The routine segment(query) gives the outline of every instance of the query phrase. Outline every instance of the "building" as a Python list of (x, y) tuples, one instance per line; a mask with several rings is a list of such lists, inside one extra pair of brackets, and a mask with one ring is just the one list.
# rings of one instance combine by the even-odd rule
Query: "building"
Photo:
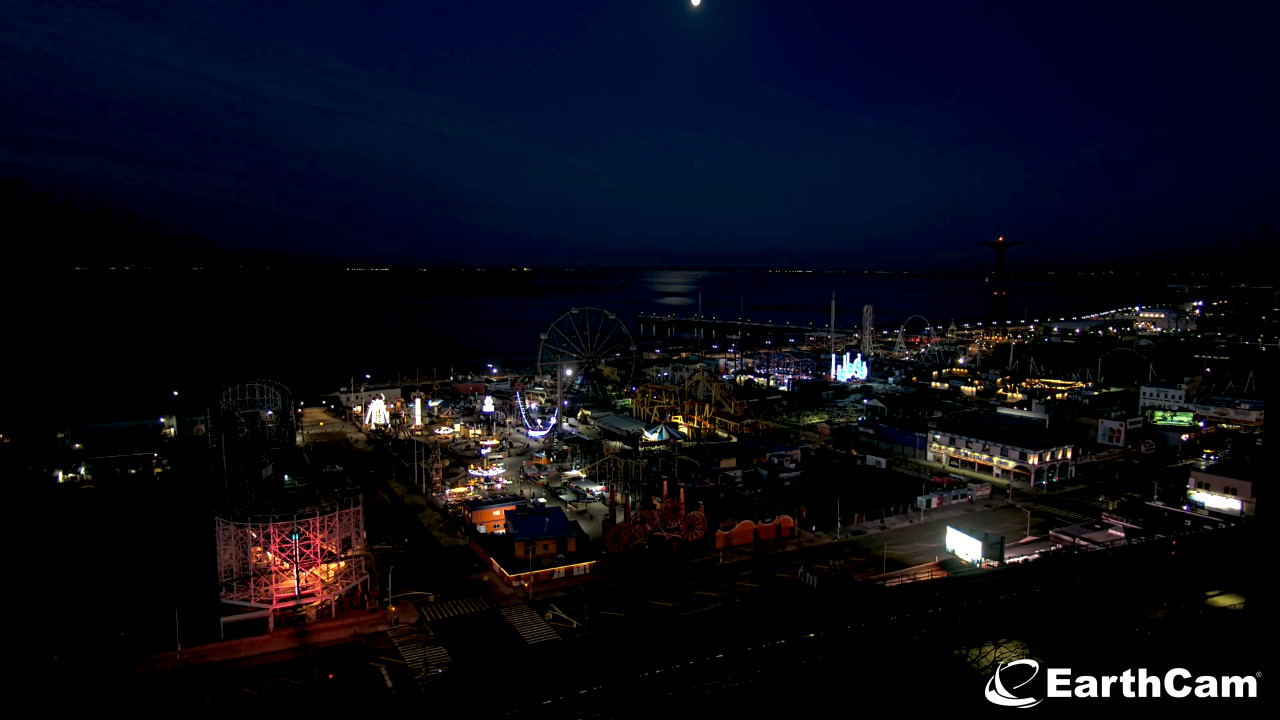
[(1136, 312), (1129, 313), (1127, 318), (1133, 320), (1134, 328), (1140, 332), (1161, 333), (1196, 330), (1195, 318), (1177, 310), (1158, 308), (1138, 308)]
[(585, 577), (593, 573), (596, 561), (590, 549), (589, 538), (578, 524), (569, 519), (561, 507), (517, 508), (505, 511), (506, 533), (500, 534), (475, 532), (471, 534), (471, 547), (490, 567), (500, 581), (512, 587), (530, 587), (550, 581)]
[(1186, 497), (1189, 505), (1209, 512), (1240, 517), (1247, 517), (1255, 515), (1256, 503), (1254, 492), (1254, 482), (1262, 476), (1262, 467), (1251, 463), (1227, 460), (1209, 466), (1204, 469), (1191, 471), (1188, 481)]
[(1038, 484), (1063, 480), (1074, 477), (1074, 444), (1056, 439), (1044, 431), (993, 422), (950, 420), (940, 420), (927, 437), (927, 459), (947, 466), (973, 471), (1001, 479)]
[(1265, 405), (1264, 401), (1216, 397), (1212, 397), (1201, 403), (1194, 403), (1187, 405), (1187, 409), (1193, 411), (1207, 422), (1213, 423), (1222, 429), (1249, 432), (1259, 432), (1263, 424)]
[(620, 441), (632, 447), (638, 446), (648, 425), (642, 420), (625, 415), (597, 412), (592, 416), (594, 426), (601, 434), (604, 439)]
[(1128, 411), (1137, 406), (1138, 391), (1132, 388), (1106, 387), (1102, 388), (1085, 388), (1073, 389), (1068, 392), (1068, 398), (1096, 411), (1111, 411), (1124, 410)]
[(462, 396), (485, 395), (489, 393), (489, 389), (486, 382), (480, 380), (454, 381), (451, 387), (455, 393)]
[(1152, 502), (1132, 502), (1120, 504), (1101, 513), (1102, 521), (1113, 526), (1115, 532), (1122, 533), (1127, 541), (1137, 541), (1159, 537), (1182, 534), (1187, 532), (1225, 528), (1229, 524), (1220, 516), (1216, 517), (1199, 510), (1170, 505), (1157, 500)]
[(1140, 416), (1135, 418), (1099, 418), (1097, 429), (1097, 444), (1118, 447), (1127, 447), (1135, 438), (1135, 434), (1143, 428), (1143, 420)]
[(461, 505), (464, 519), (466, 523), (480, 533), (489, 534), (501, 534), (506, 532), (506, 513), (526, 507), (527, 503), (525, 499), (514, 495), (500, 495), (486, 498), (481, 498), (464, 501)]
[(398, 386), (374, 386), (362, 385), (359, 389), (349, 388), (343, 388), (336, 395), (344, 408), (368, 407), (369, 402), (376, 398), (383, 397), (389, 406), (397, 405), (402, 396), (402, 389)]
[(1174, 384), (1161, 383), (1145, 385), (1140, 388), (1139, 409), (1144, 410), (1153, 409), (1176, 410), (1186, 409), (1188, 405), (1193, 399), (1199, 385), (1199, 378), (1186, 378), (1182, 383)]

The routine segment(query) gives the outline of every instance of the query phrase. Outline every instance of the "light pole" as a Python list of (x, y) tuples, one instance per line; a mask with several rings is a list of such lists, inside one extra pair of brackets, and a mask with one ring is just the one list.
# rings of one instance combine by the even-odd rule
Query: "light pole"
[(1026, 514), (1027, 518), (1027, 529), (1025, 537), (1030, 537), (1030, 531), (1031, 511), (1019, 505), (1013, 505), (1021, 510)]
[(883, 542), (882, 561), (882, 575), (887, 574), (887, 542)]
[(392, 587), (391, 583), (392, 577), (392, 573), (394, 570), (394, 566), (390, 566), (388, 572), (388, 605), (389, 609), (393, 611), (394, 607), (392, 603)]
[(1158, 480), (1150, 480), (1153, 484), (1153, 502), (1158, 501)]

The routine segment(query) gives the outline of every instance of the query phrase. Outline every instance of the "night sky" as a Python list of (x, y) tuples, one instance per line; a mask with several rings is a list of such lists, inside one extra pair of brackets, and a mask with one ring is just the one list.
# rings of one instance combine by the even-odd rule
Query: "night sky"
[[(1134, 261), (1154, 253), (1257, 250), (1275, 237), (1278, 181), (1276, 37), (1280, 10), (1276, 3), (893, 3), (754, 0), (559, 2), (308, 2), (3, 0), (0, 30), (0, 177), (34, 248), (67, 224), (31, 227), (32, 194), (56, 193), (58, 215), (121, 212), (192, 247), (255, 248), (314, 258), (376, 263), (543, 265), (941, 267), (991, 264), (974, 244), (1001, 236), (1029, 243), (1017, 251), (1020, 266)], [(125, 252), (139, 240), (120, 223), (98, 239), (68, 238), (58, 260)]]

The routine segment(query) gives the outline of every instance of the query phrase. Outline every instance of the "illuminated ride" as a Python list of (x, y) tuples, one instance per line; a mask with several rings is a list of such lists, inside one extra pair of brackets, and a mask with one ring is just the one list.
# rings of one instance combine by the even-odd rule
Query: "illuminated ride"
[(538, 406), (532, 401), (526, 402), (518, 390), (515, 395), (516, 404), (519, 409), (522, 423), (525, 429), (525, 434), (532, 439), (540, 439), (549, 433), (555, 425), (556, 419), (559, 414), (559, 408), (554, 408), (549, 419), (535, 414), (533, 423), (530, 421), (529, 414), (526, 410), (526, 404), (531, 412)]
[(277, 515), (262, 515), (245, 512), (223, 512), (215, 521), (217, 540), (217, 567), (223, 603), (262, 610), (271, 624), (274, 612), (288, 608), (310, 607), (313, 611), (322, 608), (336, 616), (338, 596), (370, 581), (366, 566), (366, 540), (362, 505), (357, 493), (332, 502)]
[(367, 553), (361, 493), (338, 488), (325, 493), (305, 492), (290, 477), (289, 463), (280, 461), (286, 447), (295, 445), (289, 390), (274, 381), (253, 381), (230, 387), (222, 393), (218, 414), (211, 414), (206, 425), (221, 468), (223, 496), (215, 516), (216, 566), (221, 602), (239, 609), (222, 617), (223, 624), (245, 620), (266, 619), (269, 630), (287, 612), (303, 611), (307, 621), (315, 620), (320, 612), (336, 616), (342, 596), (358, 588), (368, 589), (370, 579), (366, 564)]
[(850, 361), (850, 352), (845, 352), (842, 363), (837, 363), (837, 355), (833, 353), (831, 357), (831, 377), (838, 382), (848, 382), (853, 381), (862, 382), (867, 379), (869, 371), (868, 363), (864, 359), (860, 351), (854, 360)]
[[(489, 460), (490, 454), (497, 450), (501, 444), (501, 439), (495, 436), (484, 436), (476, 442), (477, 447), (475, 453), (482, 461), (479, 465), (473, 464), (469, 465), (467, 472), (471, 477), (488, 479), (502, 476), (506, 470), (505, 466), (501, 463), (490, 465)], [(453, 452), (461, 452), (455, 448)]]
[[(917, 314), (909, 317), (900, 325), (894, 351), (894, 355), (899, 359), (912, 360), (933, 364), (940, 364), (942, 360), (938, 344), (943, 340), (935, 332), (933, 327), (925, 317)], [(915, 327), (915, 320), (923, 322), (923, 329), (918, 333), (909, 332), (908, 327)]]
[(384, 430), (389, 429), (391, 424), (389, 411), (386, 405), (385, 395), (379, 395), (378, 397), (371, 400), (366, 411), (363, 415), (364, 428), (367, 430), (373, 429)]
[(501, 464), (497, 465), (487, 466), (483, 465), (479, 466), (473, 464), (468, 467), (468, 474), (473, 477), (484, 478), (491, 478), (500, 476), (504, 474), (506, 469)]
[(616, 314), (596, 307), (575, 307), (562, 315), (542, 333), (538, 356), (538, 374), (545, 378), (553, 378), (570, 416), (577, 407), (594, 403), (609, 404), (611, 386), (631, 377), (635, 369), (636, 347), (630, 333)]
[(791, 389), (796, 380), (812, 379), (817, 374), (818, 364), (814, 357), (807, 352), (790, 349), (769, 349), (755, 352), (749, 363), (754, 369), (755, 374), (764, 378), (769, 386), (784, 389)]

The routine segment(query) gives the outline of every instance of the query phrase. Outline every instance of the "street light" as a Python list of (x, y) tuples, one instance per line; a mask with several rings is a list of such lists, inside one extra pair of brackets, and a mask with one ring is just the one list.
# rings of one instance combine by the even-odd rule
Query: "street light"
[(884, 547), (882, 553), (882, 575), (887, 574), (887, 542), (883, 542)]
[(836, 540), (839, 541), (840, 537), (841, 522), (840, 505), (841, 500), (843, 496), (838, 496), (837, 501), (837, 517), (836, 536)]
[(1019, 505), (1015, 504), (1014, 506), (1020, 509), (1026, 514), (1027, 518), (1027, 529), (1025, 537), (1030, 537), (1030, 531), (1031, 511)]
[(394, 607), (392, 603), (392, 586), (391, 582), (392, 578), (392, 573), (394, 570), (394, 566), (390, 566), (388, 572), (388, 606), (390, 610), (394, 611)]
[(1153, 483), (1153, 502), (1158, 501), (1158, 481), (1154, 479), (1150, 481)]

